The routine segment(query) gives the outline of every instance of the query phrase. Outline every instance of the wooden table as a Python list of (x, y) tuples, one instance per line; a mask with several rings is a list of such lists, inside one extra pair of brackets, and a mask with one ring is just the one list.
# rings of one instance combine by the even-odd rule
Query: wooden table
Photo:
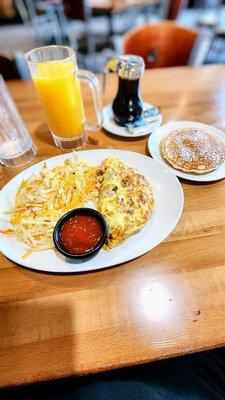
[[(88, 4), (92, 10), (94, 14), (103, 15), (108, 17), (109, 27), (109, 36), (113, 35), (114, 31), (113, 26), (113, 13), (121, 13), (128, 12), (136, 10), (141, 10), (145, 11), (146, 17), (146, 23), (148, 23), (148, 13), (149, 7), (161, 4), (162, 0), (88, 0)], [(167, 0), (163, 0), (165, 11), (165, 15), (168, 8)], [(127, 31), (127, 28), (123, 26), (122, 29), (123, 32)]]
[(157, 3), (157, 0), (88, 0), (88, 4), (92, 7), (94, 11), (103, 12), (103, 11), (118, 12), (135, 8), (142, 7), (150, 6)]
[[(91, 273), (71, 275), (59, 275), (40, 273), (19, 267), (0, 255), (0, 262), (0, 385), (4, 386), (31, 382), (77, 374), (84, 374), (137, 364), (225, 345), (225, 180), (210, 184), (196, 184), (182, 181), (185, 197), (185, 208), (179, 224), (167, 240), (146, 255), (120, 266)], [(164, 122), (175, 120), (194, 120), (211, 124), (221, 129), (225, 129), (225, 66), (211, 66), (197, 69), (183, 67), (179, 68), (147, 71), (142, 80), (142, 92), (145, 100), (162, 107)], [(15, 82), (9, 84), (10, 89), (27, 126), (40, 150), (36, 162), (60, 153), (51, 140), (35, 91), (30, 83)], [(121, 148), (147, 154), (147, 139), (123, 140), (101, 131), (90, 135), (87, 148)], [(0, 180), (1, 187), (20, 170), (2, 168)], [(116, 88), (114, 75), (110, 77), (105, 103), (111, 100)]]

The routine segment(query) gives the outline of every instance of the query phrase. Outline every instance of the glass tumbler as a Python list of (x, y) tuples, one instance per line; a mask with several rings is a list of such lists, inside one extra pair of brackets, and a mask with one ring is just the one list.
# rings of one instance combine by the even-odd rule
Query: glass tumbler
[(35, 156), (37, 152), (36, 147), (33, 142), (31, 137), (28, 132), (20, 116), (13, 100), (7, 89), (5, 82), (0, 74), (0, 163), (8, 167), (18, 167), (23, 165), (31, 161)]
[[(26, 54), (26, 59), (31, 73), (32, 79), (38, 92), (41, 103), (47, 119), (47, 121), (55, 143), (59, 148), (70, 149), (75, 149), (85, 145), (87, 138), (87, 131), (95, 131), (99, 130), (102, 124), (102, 112), (100, 88), (98, 77), (89, 71), (83, 70), (78, 70), (76, 59), (76, 55), (73, 49), (66, 46), (47, 46), (34, 49)], [(92, 94), (95, 113), (95, 124), (91, 125), (86, 121), (83, 101), (80, 84), (80, 81), (88, 84)]]

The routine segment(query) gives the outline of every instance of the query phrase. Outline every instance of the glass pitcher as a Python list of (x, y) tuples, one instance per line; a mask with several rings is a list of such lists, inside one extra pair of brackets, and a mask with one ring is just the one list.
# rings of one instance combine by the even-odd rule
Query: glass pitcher
[[(38, 92), (44, 112), (56, 146), (60, 148), (71, 149), (75, 149), (84, 145), (87, 140), (87, 131), (96, 131), (100, 129), (102, 124), (102, 113), (101, 98), (99, 80), (93, 73), (83, 70), (78, 70), (76, 59), (76, 55), (73, 49), (65, 46), (47, 46), (34, 49), (26, 54), (26, 58), (31, 74), (34, 83)], [(95, 124), (91, 125), (86, 122), (82, 95), (80, 85), (80, 81), (87, 83), (92, 91), (95, 114)]]

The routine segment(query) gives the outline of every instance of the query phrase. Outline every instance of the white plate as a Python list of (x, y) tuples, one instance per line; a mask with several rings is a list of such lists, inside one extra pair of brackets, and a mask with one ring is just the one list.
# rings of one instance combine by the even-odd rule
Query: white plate
[[(134, 133), (131, 133), (127, 132), (126, 128), (120, 126), (115, 123), (113, 116), (112, 105), (110, 104), (104, 108), (103, 111), (103, 128), (109, 132), (115, 135), (129, 138), (133, 138), (142, 137), (150, 134), (155, 129), (161, 125), (162, 121), (162, 114), (157, 115), (152, 117), (152, 120), (156, 120), (156, 122), (150, 124), (145, 126), (146, 127), (138, 128), (134, 129)], [(148, 103), (144, 103), (144, 110), (148, 108), (152, 107), (152, 105)]]
[(210, 134), (214, 135), (220, 139), (225, 145), (225, 133), (212, 126), (197, 122), (191, 121), (179, 121), (175, 122), (170, 122), (163, 125), (154, 131), (148, 141), (148, 148), (150, 153), (153, 158), (165, 166), (179, 177), (192, 181), (205, 182), (215, 181), (221, 179), (225, 177), (225, 162), (216, 170), (203, 174), (187, 173), (177, 170), (171, 166), (165, 161), (161, 155), (160, 150), (160, 143), (163, 137), (167, 135), (171, 131), (181, 128), (201, 128)]
[[(97, 150), (81, 151), (76, 153), (80, 158), (86, 160), (94, 165), (100, 163), (103, 159), (112, 155), (116, 156), (132, 165), (145, 175), (150, 182), (153, 192), (155, 202), (155, 206), (153, 214), (151, 218), (140, 232), (132, 236), (121, 245), (108, 252), (102, 249), (93, 259), (83, 262), (75, 262), (65, 258), (54, 249), (37, 252), (32, 253), (27, 259), (21, 259), (25, 249), (24, 245), (15, 238), (0, 234), (0, 251), (7, 257), (13, 261), (25, 267), (32, 268), (38, 270), (59, 273), (68, 273), (95, 270), (112, 266), (131, 260), (149, 251), (165, 239), (175, 227), (180, 217), (183, 206), (183, 190), (177, 178), (172, 174), (166, 168), (150, 158), (133, 152), (106, 149), (108, 150)], [(22, 180), (42, 169), (43, 161), (22, 172), (12, 179), (0, 192), (0, 208), (1, 212), (8, 208), (8, 202), (13, 201), (17, 190)], [(62, 163), (71, 154), (64, 154), (47, 160), (46, 161), (47, 166), (51, 168)], [(5, 224), (1, 223), (0, 228), (6, 228)]]

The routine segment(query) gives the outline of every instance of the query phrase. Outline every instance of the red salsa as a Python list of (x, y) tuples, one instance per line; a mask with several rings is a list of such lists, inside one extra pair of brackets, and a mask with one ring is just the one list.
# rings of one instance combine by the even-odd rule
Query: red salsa
[(75, 254), (80, 254), (85, 253), (95, 248), (98, 244), (103, 235), (103, 231), (100, 223), (98, 219), (92, 216), (84, 215), (77, 215), (65, 222), (61, 229), (60, 234), (61, 243), (68, 252)]

